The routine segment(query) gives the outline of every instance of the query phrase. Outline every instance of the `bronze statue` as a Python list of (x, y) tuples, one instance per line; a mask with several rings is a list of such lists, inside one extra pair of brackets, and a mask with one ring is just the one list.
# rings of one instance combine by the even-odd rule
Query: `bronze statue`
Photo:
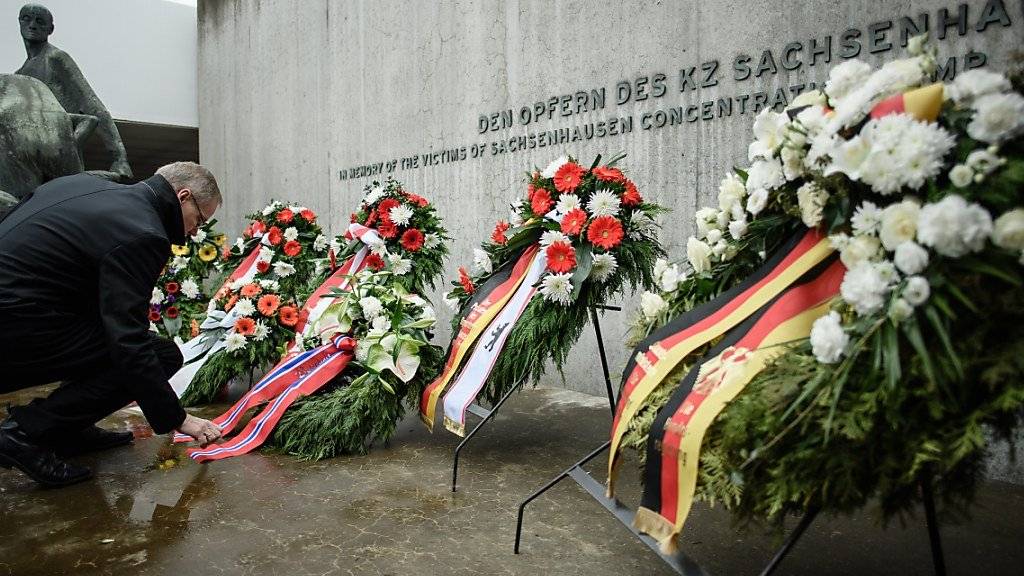
[(54, 31), (53, 17), (48, 9), (39, 4), (27, 4), (19, 11), (19, 23), (28, 58), (16, 74), (34, 77), (48, 86), (57, 100), (70, 115), (87, 115), (96, 117), (96, 129), (112, 159), (109, 174), (97, 174), (114, 179), (124, 180), (132, 177), (125, 149), (116, 126), (109, 112), (95, 93), (71, 56), (48, 42), (48, 38)]

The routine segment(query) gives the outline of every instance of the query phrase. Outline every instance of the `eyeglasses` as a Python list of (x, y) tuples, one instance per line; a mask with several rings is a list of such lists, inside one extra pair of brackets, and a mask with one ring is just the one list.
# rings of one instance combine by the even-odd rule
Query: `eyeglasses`
[(203, 226), (210, 219), (204, 213), (195, 197), (190, 193), (189, 196), (193, 203), (197, 211), (201, 218), (200, 222), (197, 224), (197, 228)]

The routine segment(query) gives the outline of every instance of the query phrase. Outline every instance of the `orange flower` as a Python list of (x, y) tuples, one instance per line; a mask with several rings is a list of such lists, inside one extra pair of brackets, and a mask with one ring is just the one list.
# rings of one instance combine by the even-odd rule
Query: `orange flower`
[(642, 198), (637, 189), (636, 185), (628, 179), (624, 181), (625, 190), (621, 197), (621, 203), (625, 206), (635, 206), (642, 203)]
[(273, 294), (267, 294), (260, 298), (257, 303), (257, 308), (261, 314), (267, 317), (273, 316), (280, 304), (280, 297)]
[(476, 290), (469, 275), (465, 268), (466, 267), (459, 267), (458, 271), (459, 275), (459, 281), (464, 290), (467, 294), (471, 294)]
[(587, 237), (589, 241), (595, 245), (608, 250), (612, 249), (620, 243), (623, 237), (623, 229), (619, 220), (611, 216), (600, 216), (593, 221), (588, 228)]
[(554, 179), (555, 188), (560, 192), (572, 192), (580, 183), (585, 172), (583, 168), (577, 164), (569, 161), (557, 170)]
[(277, 213), (276, 219), (281, 223), (286, 224), (291, 223), (294, 218), (294, 212), (286, 207)]
[(571, 245), (565, 242), (554, 242), (548, 246), (546, 250), (547, 262), (546, 267), (553, 272), (558, 273), (565, 273), (571, 271), (576, 265), (575, 252)]
[(238, 301), (238, 295), (232, 295), (226, 304), (224, 308), (225, 312), (230, 311)]
[(283, 252), (288, 256), (293, 257), (297, 256), (301, 253), (302, 249), (301, 244), (295, 240), (290, 241), (286, 242), (283, 248)]
[(594, 169), (593, 173), (597, 179), (606, 182), (622, 182), (625, 178), (623, 173), (619, 169), (605, 166), (601, 166)]
[(316, 219), (316, 214), (311, 210), (307, 208), (300, 212), (300, 216), (308, 222), (313, 223)]
[(246, 285), (241, 288), (240, 292), (243, 297), (250, 298), (255, 296), (261, 293), (261, 287), (255, 283), (251, 283)]
[(196, 319), (192, 319), (190, 323), (190, 338), (194, 338), (198, 336), (200, 331), (199, 324)]
[(569, 211), (561, 221), (561, 231), (566, 234), (571, 235), (576, 235), (580, 233), (587, 220), (587, 216), (585, 212), (578, 208), (576, 208)]
[(224, 260), (228, 260), (230, 258), (231, 254), (231, 246), (227, 244), (225, 244), (222, 248), (221, 254), (221, 258)]
[(267, 238), (271, 245), (276, 246), (280, 244), (283, 238), (282, 231), (276, 226), (272, 226), (267, 233)]
[(249, 336), (255, 333), (255, 323), (251, 318), (245, 317), (235, 320), (234, 327), (235, 331), (244, 336)]
[(285, 306), (280, 308), (279, 313), (279, 322), (283, 325), (289, 327), (293, 327), (299, 322), (299, 314), (297, 309), (293, 306)]
[(550, 210), (554, 203), (547, 189), (540, 188), (536, 188), (531, 197), (531, 208), (534, 213), (539, 216), (542, 216)]
[(490, 239), (496, 244), (503, 245), (507, 243), (507, 239), (505, 232), (511, 228), (511, 225), (507, 221), (501, 220), (497, 222)]

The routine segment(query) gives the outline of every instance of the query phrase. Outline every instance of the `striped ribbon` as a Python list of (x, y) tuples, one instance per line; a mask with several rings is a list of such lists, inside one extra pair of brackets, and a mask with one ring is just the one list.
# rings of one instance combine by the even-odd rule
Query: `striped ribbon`
[(469, 312), (460, 323), (460, 327), (450, 346), (447, 360), (441, 375), (426, 387), (421, 397), (420, 408), (420, 417), (429, 430), (433, 429), (437, 402), (449, 382), (457, 371), (464, 356), (478, 338), (490, 324), (492, 319), (501, 311), (526, 276), (531, 264), (538, 253), (538, 245), (534, 244), (526, 248), (512, 266), (511, 261), (493, 273), (475, 292), (468, 304)]
[(939, 82), (892, 96), (883, 100), (874, 106), (870, 113), (871, 118), (876, 119), (892, 114), (906, 113), (919, 120), (933, 122), (937, 119), (942, 107), (944, 90), (944, 84)]
[(838, 293), (846, 269), (834, 254), (800, 278), (798, 282), (731, 331), (706, 355), (700, 364), (691, 369), (653, 422), (648, 440), (643, 497), (633, 524), (640, 531), (651, 535), (660, 542), (662, 550), (667, 553), (675, 552), (676, 541), (691, 508), (696, 487), (701, 443), (707, 430), (720, 412), (769, 362), (787, 349), (785, 345), (808, 336), (814, 321), (828, 311), (831, 301)]
[(467, 410), (485, 384), (501, 351), (509, 335), (537, 290), (535, 285), (544, 271), (547, 263), (545, 253), (541, 251), (537, 254), (518, 288), (499, 313), (487, 326), (483, 333), (491, 335), (488, 341), (481, 340), (475, 347), (458, 377), (444, 398), (444, 424), (448, 430), (460, 436), (465, 436), (465, 419)]
[(301, 364), (289, 371), (298, 377), (279, 394), (256, 416), (245, 427), (237, 436), (222, 444), (200, 448), (188, 449), (188, 455), (198, 462), (222, 459), (247, 453), (262, 445), (284, 413), (295, 400), (313, 393), (342, 371), (354, 355), (355, 340), (348, 336), (338, 335), (328, 344), (312, 350), (312, 354), (303, 354)]
[(811, 229), (804, 233), (793, 237), (756, 271), (741, 283), (709, 302), (681, 315), (653, 333), (636, 347), (636, 352), (627, 365), (613, 424), (608, 469), (608, 494), (612, 497), (622, 438), (629, 425), (648, 397), (678, 364), (695, 350), (717, 338), (740, 323), (758, 310), (833, 252), (826, 236), (816, 229)]

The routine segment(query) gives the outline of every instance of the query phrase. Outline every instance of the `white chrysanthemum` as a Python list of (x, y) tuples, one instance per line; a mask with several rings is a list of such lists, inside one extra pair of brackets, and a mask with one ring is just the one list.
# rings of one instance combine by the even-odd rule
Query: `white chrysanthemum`
[(935, 203), (926, 205), (921, 209), (918, 219), (918, 241), (922, 244), (930, 247), (940, 254), (949, 257), (959, 257), (982, 249), (985, 242), (992, 233), (993, 225), (991, 217), (985, 209), (977, 204), (969, 204), (959, 195), (950, 195)]
[(614, 274), (618, 266), (616, 258), (610, 253), (595, 254), (593, 258), (591, 271), (589, 277), (599, 282), (604, 282)]
[(984, 175), (987, 175), (1006, 164), (1007, 160), (997, 155), (998, 147), (993, 144), (987, 148), (975, 150), (970, 153), (965, 161), (966, 166), (973, 172)]
[(385, 192), (383, 187), (379, 186), (375, 186), (369, 190), (366, 194), (363, 199), (363, 203), (367, 205), (371, 205), (377, 202), (383, 196)]
[(913, 240), (916, 235), (920, 206), (916, 200), (904, 200), (904, 201), (887, 206), (882, 213), (882, 220), (879, 232), (879, 238), (887, 251), (894, 251), (901, 243)]
[(237, 250), (240, 251), (244, 250), (245, 244), (244, 240), (243, 239), (239, 237), (240, 238), (236, 238), (234, 245)]
[(781, 160), (775, 159), (755, 161), (749, 169), (746, 185), (747, 190), (752, 194), (756, 191), (762, 189), (770, 191), (784, 184), (786, 180), (782, 168)]
[(164, 298), (164, 293), (159, 289), (154, 287), (151, 294), (151, 298), (149, 302), (152, 305), (157, 305), (161, 304)]
[(747, 192), (743, 181), (734, 173), (729, 173), (721, 182), (718, 191), (718, 201), (720, 210), (725, 211), (731, 211), (736, 204), (741, 204)]
[(438, 235), (434, 233), (427, 233), (424, 238), (424, 248), (430, 249), (436, 247), (440, 244), (440, 239)]
[(269, 263), (273, 260), (275, 254), (274, 250), (267, 246), (261, 246), (256, 260)]
[(748, 146), (748, 159), (752, 161), (758, 158), (768, 159), (773, 157), (776, 150), (782, 145), (787, 125), (789, 121), (788, 115), (784, 113), (777, 113), (770, 107), (766, 107), (756, 116), (753, 128), (755, 140)]
[(840, 259), (847, 268), (851, 268), (861, 262), (873, 260), (877, 255), (881, 247), (880, 241), (876, 237), (867, 235), (863, 235), (852, 237), (840, 250)]
[(544, 277), (541, 282), (540, 291), (545, 299), (551, 301), (566, 305), (570, 304), (570, 296), (572, 291), (571, 274), (567, 273), (561, 274), (549, 274)]
[(905, 298), (899, 297), (894, 300), (889, 309), (888, 314), (889, 317), (896, 322), (900, 322), (909, 318), (913, 314), (914, 308)]
[(842, 282), (840, 290), (843, 299), (852, 306), (859, 315), (870, 315), (881, 309), (891, 289), (890, 283), (886, 281), (882, 272), (876, 265), (867, 261), (861, 261), (847, 271)]
[(646, 291), (641, 295), (640, 302), (641, 309), (643, 316), (649, 320), (657, 318), (660, 314), (668, 308), (668, 303), (658, 294)]
[(811, 145), (806, 154), (804, 161), (805, 166), (810, 169), (820, 169), (827, 164), (828, 160), (835, 157), (837, 153), (838, 147), (843, 141), (837, 135), (830, 133), (822, 132), (812, 136), (810, 140)]
[(688, 240), (686, 248), (687, 257), (694, 271), (699, 274), (709, 270), (711, 266), (710, 258), (712, 253), (711, 247), (706, 243), (691, 236)]
[(244, 278), (239, 278), (234, 280), (230, 283), (229, 288), (233, 291), (237, 291), (250, 282)]
[(172, 259), (171, 268), (178, 270), (186, 268), (188, 264), (188, 258), (181, 256), (176, 256)]
[(812, 348), (812, 352), (819, 363), (832, 364), (839, 361), (842, 357), (849, 343), (849, 337), (843, 329), (839, 313), (832, 311), (814, 322), (810, 334), (810, 341)]
[(821, 221), (823, 217), (823, 211), (829, 196), (828, 192), (812, 181), (803, 184), (797, 191), (798, 206), (800, 210), (803, 223), (810, 228), (816, 227)]
[(1003, 214), (995, 221), (992, 236), (993, 243), (1000, 247), (1011, 250), (1019, 251), (1024, 249), (1024, 209), (1020, 208), (1016, 208)]
[(191, 278), (188, 278), (181, 283), (180, 288), (182, 294), (189, 299), (195, 299), (199, 297), (200, 293), (200, 289), (196, 281)]
[(278, 277), (283, 278), (290, 276), (295, 273), (295, 267), (291, 264), (282, 261), (278, 261), (273, 264), (273, 268), (274, 272)]
[(356, 342), (355, 354), (355, 358), (357, 362), (364, 363), (367, 361), (370, 347), (371, 347), (372, 343), (367, 341)]
[(911, 241), (907, 241), (900, 244), (896, 247), (893, 260), (896, 267), (905, 274), (911, 275), (920, 273), (927, 267), (929, 260), (929, 254), (925, 249), (915, 242)]
[(472, 267), (475, 274), (490, 274), (492, 271), (492, 262), (487, 252), (479, 248), (475, 248), (473, 253), (474, 257)]
[(873, 68), (868, 64), (858, 59), (850, 59), (830, 69), (829, 77), (825, 85), (825, 92), (833, 102), (841, 100), (866, 81), (871, 74)]
[(232, 330), (224, 337), (225, 345), (225, 350), (228, 352), (233, 352), (245, 348), (246, 344), (246, 336)]
[(378, 316), (372, 319), (371, 325), (373, 330), (383, 333), (385, 333), (390, 330), (392, 325), (390, 320), (384, 316)]
[(283, 233), (283, 237), (285, 241), (292, 241), (298, 239), (298, 232), (297, 228), (293, 227), (287, 227)]
[(956, 164), (950, 171), (948, 175), (951, 182), (955, 187), (960, 188), (966, 187), (972, 183), (974, 179), (974, 171), (969, 167), (963, 164)]
[(313, 249), (318, 252), (322, 252), (327, 248), (329, 243), (326, 237), (322, 233), (315, 238), (313, 245)]
[(399, 226), (407, 226), (409, 223), (414, 213), (410, 207), (403, 204), (392, 208), (389, 210), (390, 217), (393, 223)]
[(657, 225), (653, 219), (643, 212), (635, 212), (628, 224), (628, 233), (630, 238), (634, 240), (638, 240), (645, 236), (653, 235), (657, 230)]
[(985, 95), (1009, 91), (1011, 87), (1009, 80), (1003, 75), (983, 69), (973, 69), (958, 74), (953, 82), (945, 86), (945, 95), (958, 104), (968, 103), (975, 98)]
[(592, 195), (590, 200), (587, 205), (587, 209), (593, 217), (606, 216), (617, 216), (621, 203), (619, 197), (613, 192), (606, 190), (599, 190)]
[(235, 306), (235, 312), (242, 316), (250, 316), (257, 310), (251, 299), (247, 298), (243, 298), (238, 300)]
[(753, 191), (748, 198), (746, 206), (747, 211), (752, 215), (755, 216), (761, 212), (766, 206), (768, 198), (768, 191), (762, 188)]
[(908, 278), (902, 294), (908, 303), (916, 307), (924, 303), (930, 295), (930, 285), (927, 279), (921, 276), (912, 276)]
[(882, 219), (882, 210), (877, 207), (877, 205), (869, 201), (864, 201), (857, 208), (851, 218), (852, 229), (855, 235), (877, 235)]
[(572, 210), (581, 208), (581, 200), (574, 194), (561, 194), (555, 206), (555, 211), (562, 217)]
[(396, 256), (392, 256), (389, 260), (391, 271), (398, 276), (402, 276), (410, 272), (412, 267), (411, 260)]
[(853, 88), (839, 98), (833, 98), (834, 110), (825, 129), (829, 133), (836, 133), (845, 128), (856, 125), (866, 117), (875, 104), (887, 97), (923, 83), (926, 79), (928, 73), (927, 69), (931, 62), (929, 56), (921, 56), (913, 58), (891, 61), (870, 75), (867, 79), (856, 82)]
[(745, 218), (740, 218), (730, 222), (729, 227), (729, 232), (733, 239), (740, 240), (748, 232), (748, 224)]
[(976, 140), (990, 143), (999, 143), (1020, 132), (1024, 125), (1024, 96), (1014, 92), (1000, 94), (990, 94), (979, 97), (974, 104), (975, 112), (972, 120), (967, 127), (967, 134)]
[(554, 177), (558, 170), (565, 164), (569, 162), (569, 158), (563, 155), (554, 160), (541, 172), (541, 177), (550, 179)]
[(847, 246), (851, 240), (847, 234), (843, 233), (839, 233), (828, 236), (831, 247), (836, 250), (841, 250)]
[(197, 243), (202, 243), (206, 239), (207, 235), (206, 231), (200, 227), (195, 234), (191, 238), (192, 242)]
[(252, 336), (254, 340), (258, 342), (264, 340), (269, 334), (269, 329), (265, 322), (259, 319), (255, 324), (254, 332)]
[(380, 315), (383, 310), (383, 306), (380, 300), (373, 296), (367, 296), (359, 299), (359, 304), (365, 318), (371, 320)]
[(571, 243), (571, 240), (563, 232), (552, 230), (547, 230), (541, 236), (540, 241), (540, 245), (542, 248), (546, 248), (552, 244), (558, 242)]
[(260, 286), (265, 290), (269, 290), (275, 293), (279, 288), (279, 283), (275, 280), (269, 279), (265, 279), (259, 281)]

